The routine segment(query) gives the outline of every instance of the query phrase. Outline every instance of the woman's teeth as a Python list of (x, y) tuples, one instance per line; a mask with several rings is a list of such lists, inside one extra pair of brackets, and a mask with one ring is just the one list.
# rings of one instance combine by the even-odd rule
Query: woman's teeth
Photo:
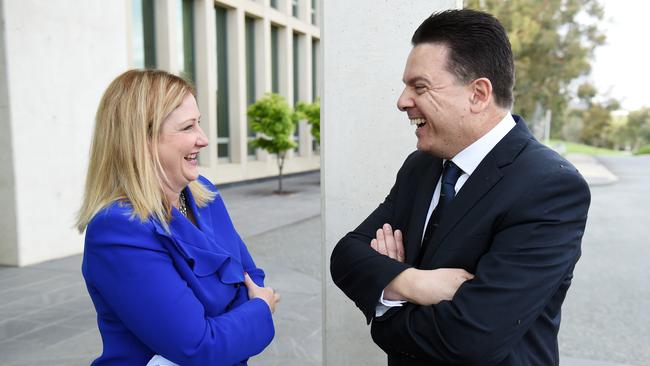
[(193, 153), (195, 154), (191, 154), (185, 157), (184, 158), (184, 159), (189, 161), (192, 160), (196, 160), (198, 153)]
[(417, 127), (421, 127), (426, 123), (426, 119), (424, 118), (412, 118), (414, 119), (410, 119), (410, 124), (413, 125), (417, 125)]

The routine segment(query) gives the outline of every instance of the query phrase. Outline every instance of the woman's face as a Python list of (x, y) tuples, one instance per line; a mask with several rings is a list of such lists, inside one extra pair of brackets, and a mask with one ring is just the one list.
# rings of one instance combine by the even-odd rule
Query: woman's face
[(169, 189), (175, 193), (179, 193), (190, 182), (197, 179), (199, 174), (197, 157), (200, 149), (208, 145), (208, 139), (199, 125), (200, 113), (195, 99), (192, 94), (187, 94), (181, 104), (162, 122), (158, 148), (158, 155), (164, 171), (168, 179)]

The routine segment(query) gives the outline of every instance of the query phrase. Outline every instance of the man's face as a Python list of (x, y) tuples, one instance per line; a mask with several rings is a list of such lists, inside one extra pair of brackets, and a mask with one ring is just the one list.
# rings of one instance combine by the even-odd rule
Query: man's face
[(406, 112), (411, 123), (417, 125), (416, 134), (418, 140), (417, 145), (418, 149), (443, 158), (451, 158), (471, 143), (472, 127), (468, 118), (470, 114), (469, 110), (473, 95), (471, 85), (464, 85), (451, 73), (447, 69), (448, 48), (444, 44), (418, 44), (411, 51), (408, 57), (403, 77), (405, 87), (397, 103), (399, 109)]

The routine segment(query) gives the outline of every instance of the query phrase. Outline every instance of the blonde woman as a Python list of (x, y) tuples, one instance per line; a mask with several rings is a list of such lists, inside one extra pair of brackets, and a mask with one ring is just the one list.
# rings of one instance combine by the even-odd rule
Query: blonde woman
[(213, 184), (198, 174), (197, 156), (208, 141), (200, 126), (200, 116), (192, 86), (182, 79), (166, 72), (149, 70), (131, 70), (117, 77), (104, 93), (97, 112), (84, 198), (76, 226), (81, 232), (86, 231), (85, 248), (82, 269), (88, 290), (97, 312), (98, 325), (103, 341), (103, 353), (92, 365), (144, 366), (156, 355), (182, 366), (199, 365), (245, 365), (248, 358), (261, 352), (275, 336), (272, 315), (279, 296), (263, 284), (264, 272), (256, 267), (245, 245), (235, 230), (220, 196)]

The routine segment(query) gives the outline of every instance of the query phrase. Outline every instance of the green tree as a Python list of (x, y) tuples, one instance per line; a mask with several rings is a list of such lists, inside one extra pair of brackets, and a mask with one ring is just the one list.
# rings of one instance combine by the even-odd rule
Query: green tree
[(564, 113), (570, 100), (574, 97), (570, 84), (578, 78), (590, 72), (590, 63), (595, 48), (605, 42), (605, 35), (598, 25), (603, 18), (603, 8), (598, 0), (549, 0), (545, 1), (525, 0), (467, 0), (466, 7), (485, 10), (495, 15), (502, 23), (508, 32), (515, 60), (516, 80), (514, 91), (515, 101), (514, 112), (531, 119), (537, 109), (551, 110), (553, 118), (553, 126), (552, 135), (556, 135), (561, 131)]
[(298, 102), (295, 109), (298, 119), (306, 119), (311, 126), (311, 133), (314, 138), (320, 143), (320, 101), (318, 98), (312, 103)]
[(610, 139), (612, 130), (611, 131), (612, 121), (611, 112), (614, 110), (613, 105), (596, 103), (592, 103), (586, 110), (582, 111), (583, 126), (580, 137), (582, 142), (593, 146), (604, 147), (608, 147), (609, 148), (613, 146), (612, 140)]
[(645, 145), (650, 144), (650, 108), (643, 108), (629, 113), (626, 126), (625, 125), (626, 132), (629, 137), (630, 145), (631, 149), (634, 151)]
[(251, 142), (254, 147), (260, 148), (277, 155), (277, 163), (279, 172), (278, 177), (278, 194), (283, 192), (282, 182), (283, 174), (283, 169), (287, 152), (298, 145), (293, 141), (293, 136), (295, 129), (295, 118), (294, 113), (281, 95), (273, 93), (269, 93), (249, 106), (247, 112), (251, 125), (252, 130), (259, 135)]

